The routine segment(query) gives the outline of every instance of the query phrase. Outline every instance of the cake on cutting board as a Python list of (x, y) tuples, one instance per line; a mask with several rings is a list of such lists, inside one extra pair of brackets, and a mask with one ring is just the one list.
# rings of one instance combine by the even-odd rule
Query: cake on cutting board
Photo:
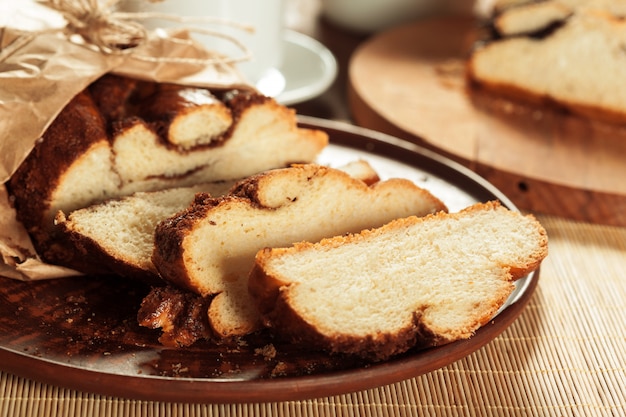
[(571, 0), (519, 1), (504, 0), (496, 3), (493, 13), (490, 17), (491, 36), (481, 42), (472, 50), (467, 63), (467, 77), (470, 91), (480, 91), (505, 97), (535, 106), (557, 109), (585, 118), (626, 125), (626, 84), (624, 73), (626, 66), (626, 2), (622, 0), (597, 0), (587, 1)]

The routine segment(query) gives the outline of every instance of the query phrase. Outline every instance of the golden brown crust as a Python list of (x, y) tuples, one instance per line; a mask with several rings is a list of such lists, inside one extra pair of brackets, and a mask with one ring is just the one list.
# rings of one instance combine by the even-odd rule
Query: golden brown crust
[[(105, 123), (90, 94), (85, 91), (79, 94), (64, 108), (44, 134), (42, 140), (38, 141), (34, 149), (13, 175), (7, 184), (9, 190), (14, 197), (17, 219), (25, 225), (28, 231), (34, 238), (34, 243), (37, 251), (46, 251), (42, 246), (44, 242), (48, 240), (48, 234), (52, 224), (44, 225), (44, 214), (50, 207), (52, 195), (62, 175), (74, 161), (95, 144), (107, 140)], [(47, 161), (43, 165), (40, 161)]]
[(162, 84), (157, 86), (153, 93), (149, 97), (142, 100), (146, 105), (139, 110), (141, 115), (147, 120), (169, 122), (179, 114), (183, 110), (212, 102), (219, 102), (219, 99), (209, 92), (209, 90), (168, 84)]
[[(267, 274), (255, 263), (250, 275), (250, 283), (249, 290), (253, 299), (259, 302), (257, 305), (262, 315), (264, 325), (270, 329), (279, 328), (278, 334), (294, 343), (330, 352), (354, 355), (374, 361), (380, 361), (406, 351), (411, 348), (419, 348), (431, 346), (436, 346), (446, 342), (440, 336), (436, 335), (425, 326), (420, 319), (419, 314), (415, 313), (413, 321), (411, 325), (393, 334), (381, 333), (375, 337), (352, 337), (345, 335), (336, 335), (330, 337), (320, 332), (317, 326), (304, 320), (299, 312), (295, 311), (289, 299), (289, 293), (280, 289), (285, 284), (275, 277)], [(264, 257), (261, 250), (259, 257)]]
[(236, 183), (229, 192), (229, 195), (234, 197), (241, 198), (248, 200), (253, 206), (261, 208), (267, 208), (267, 206), (263, 203), (259, 193), (260, 193), (260, 186), (262, 182), (274, 174), (270, 172), (263, 172), (249, 177)]
[(193, 203), (186, 209), (163, 221), (158, 224), (155, 231), (155, 243), (152, 258), (153, 264), (159, 265), (159, 270), (162, 275), (168, 277), (168, 281), (183, 288), (194, 289), (193, 283), (189, 282), (183, 257), (184, 249), (182, 243), (185, 238), (193, 229), (197, 224), (199, 219), (203, 219), (208, 211), (213, 207), (219, 204), (221, 200), (230, 198), (228, 197), (222, 197), (214, 198), (205, 193), (198, 193), (195, 198)]
[[(275, 102), (268, 97), (253, 92), (231, 91), (224, 94), (224, 102), (230, 107), (233, 113), (234, 123), (235, 124), (246, 109), (255, 105), (261, 105), (270, 102)], [(280, 106), (277, 102), (275, 106)]]
[[(496, 103), (498, 99), (506, 99), (524, 106), (532, 106), (533, 110), (556, 112), (558, 114), (571, 114), (590, 119), (613, 124), (624, 124), (626, 119), (626, 110), (622, 111), (615, 109), (564, 100), (556, 100), (548, 95), (535, 94), (528, 90), (511, 84), (481, 81), (473, 77), (472, 60), (468, 64), (466, 83), (468, 95), (472, 101), (478, 105), (485, 105)], [(497, 106), (496, 110), (507, 112), (510, 106)]]
[(273, 249), (269, 248), (264, 248), (257, 253), (255, 257), (255, 262), (250, 273), (248, 289), (252, 297), (257, 303), (257, 307), (259, 311), (264, 318), (265, 325), (270, 326), (272, 321), (271, 314), (274, 309), (277, 308), (281, 287), (287, 284), (287, 283), (270, 274), (267, 274), (263, 269), (263, 259), (267, 257), (272, 253)]

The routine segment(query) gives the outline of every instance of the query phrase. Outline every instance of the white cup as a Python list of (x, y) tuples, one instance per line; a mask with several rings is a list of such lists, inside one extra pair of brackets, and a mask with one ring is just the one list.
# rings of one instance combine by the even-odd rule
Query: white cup
[[(159, 2), (150, 2), (146, 0), (126, 0), (119, 3), (122, 10), (133, 12), (155, 12), (196, 18), (203, 17), (222, 19), (252, 28), (252, 32), (230, 25), (203, 22), (175, 23), (160, 19), (144, 21), (144, 25), (151, 29), (178, 26), (195, 26), (219, 32), (234, 37), (246, 47), (252, 55), (250, 60), (239, 62), (237, 66), (243, 75), (264, 94), (274, 96), (280, 93), (285, 87), (285, 80), (280, 71), (283, 61), (285, 13), (285, 0), (167, 0)], [(209, 49), (222, 53), (230, 57), (236, 58), (244, 56), (245, 52), (234, 43), (221, 38), (204, 34), (195, 33), (191, 35)]]

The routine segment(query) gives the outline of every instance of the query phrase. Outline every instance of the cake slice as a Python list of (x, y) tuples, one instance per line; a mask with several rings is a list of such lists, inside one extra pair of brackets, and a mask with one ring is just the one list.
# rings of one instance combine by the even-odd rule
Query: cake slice
[(213, 297), (208, 312), (210, 324), (216, 337), (235, 337), (247, 334), (261, 328), (260, 317), (248, 295), (247, 280), (256, 252), (266, 246), (281, 246), (304, 240), (311, 241), (382, 225), (393, 219), (410, 215), (422, 215), (445, 210), (445, 205), (427, 191), (404, 179), (393, 179), (377, 182), (370, 186), (340, 170), (313, 164), (305, 164), (274, 170), (248, 178), (237, 185), (229, 195), (220, 198), (198, 195), (190, 208), (160, 223), (155, 231), (155, 249), (151, 259), (163, 278), (173, 284), (187, 289), (205, 297)]
[(88, 259), (91, 266), (90, 270), (110, 271), (120, 275), (156, 284), (160, 281), (157, 271), (150, 260), (154, 245), (154, 231), (158, 222), (184, 209), (192, 203), (196, 193), (202, 192), (217, 196), (225, 194), (232, 185), (233, 181), (226, 181), (150, 192), (139, 192), (132, 195), (108, 201), (73, 211), (67, 215), (60, 210), (55, 219), (57, 234), (66, 236), (83, 259)]
[(500, 32), (499, 36), (475, 48), (468, 59), (467, 72), (469, 91), (474, 94), (481, 93), (503, 97), (541, 109), (554, 109), (568, 112), (580, 117), (618, 124), (626, 124), (626, 83), (622, 82), (626, 60), (623, 46), (626, 42), (626, 20), (621, 13), (626, 12), (626, 2), (620, 1), (615, 2), (562, 0), (531, 3), (505, 9), (502, 13), (494, 16), (494, 23)]
[(375, 360), (383, 360), (412, 348), (439, 345), (471, 337), (476, 330), (491, 319), (514, 289), (514, 281), (536, 269), (547, 254), (547, 235), (542, 226), (532, 217), (511, 211), (494, 202), (473, 205), (460, 212), (448, 214), (443, 212), (421, 218), (413, 216), (393, 221), (379, 228), (323, 240), (317, 243), (298, 243), (288, 248), (266, 248), (258, 252), (249, 280), (250, 293), (271, 332), (293, 342), (317, 347), (330, 352), (352, 354)]

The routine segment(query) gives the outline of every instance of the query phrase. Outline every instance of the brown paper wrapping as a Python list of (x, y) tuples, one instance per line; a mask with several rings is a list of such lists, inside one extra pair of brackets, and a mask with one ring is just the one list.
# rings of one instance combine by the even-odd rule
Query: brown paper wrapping
[(70, 269), (45, 263), (39, 258), (25, 229), (16, 219), (5, 184), (33, 148), (51, 122), (71, 99), (96, 79), (109, 72), (141, 79), (212, 88), (250, 88), (232, 62), (205, 49), (193, 40), (188, 29), (146, 32), (146, 36), (138, 45), (122, 50), (104, 50), (80, 37), (65, 28), (28, 32), (10, 28), (0, 28), (0, 251), (1, 255), (0, 276), (23, 280), (37, 280), (70, 276), (80, 274)]

